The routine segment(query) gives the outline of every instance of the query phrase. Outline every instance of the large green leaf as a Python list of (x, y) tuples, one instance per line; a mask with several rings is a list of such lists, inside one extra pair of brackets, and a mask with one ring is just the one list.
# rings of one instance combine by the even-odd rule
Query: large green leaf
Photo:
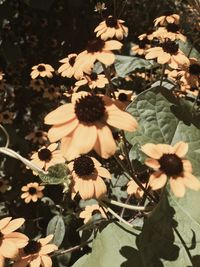
[(47, 228), (47, 235), (53, 234), (54, 235), (52, 241), (55, 245), (60, 246), (64, 238), (65, 234), (65, 226), (64, 221), (62, 216), (58, 215), (55, 215), (49, 222)]
[(92, 253), (81, 258), (72, 266), (75, 267), (109, 267), (107, 266), (118, 267), (120, 266), (125, 267), (132, 267), (134, 261), (134, 266), (138, 267), (141, 266), (141, 261), (140, 254), (136, 247), (135, 241), (137, 235), (132, 228), (128, 228), (122, 224), (118, 223), (111, 223), (98, 233), (93, 243), (92, 249)]

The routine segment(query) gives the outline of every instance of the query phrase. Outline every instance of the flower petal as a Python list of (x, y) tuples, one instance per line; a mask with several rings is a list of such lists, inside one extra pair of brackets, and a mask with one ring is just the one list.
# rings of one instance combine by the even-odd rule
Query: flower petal
[(182, 177), (178, 178), (174, 179), (175, 178), (170, 178), (169, 182), (170, 184), (171, 189), (175, 196), (178, 197), (183, 197), (185, 193), (185, 186), (183, 180), (183, 178)]
[(159, 172), (156, 172), (152, 174), (149, 179), (149, 185), (151, 186), (152, 190), (157, 190), (161, 188), (166, 184), (167, 180), (167, 176), (163, 173)]
[(51, 234), (46, 237), (45, 238), (41, 238), (38, 240), (43, 246), (49, 243), (53, 238), (53, 234)]
[(6, 226), (6, 224), (7, 226), (10, 221), (11, 221), (12, 217), (7, 217), (0, 220), (0, 230)]
[(62, 124), (71, 120), (75, 118), (74, 107), (74, 105), (70, 104), (64, 104), (51, 112), (46, 116), (44, 120), (45, 124), (53, 125), (56, 124)]
[(158, 161), (154, 159), (147, 159), (146, 161), (145, 159), (145, 164), (149, 167), (155, 169), (159, 169), (160, 167), (160, 165)]
[(43, 246), (42, 245), (42, 249), (41, 247), (39, 254), (41, 255), (46, 254), (48, 254), (58, 249), (56, 245), (52, 244), (48, 244)]
[(52, 265), (52, 261), (50, 257), (45, 255), (44, 255), (42, 256), (41, 257), (41, 261), (42, 267), (51, 267)]
[(174, 153), (178, 156), (181, 157), (184, 157), (188, 151), (188, 144), (184, 142), (181, 141), (177, 143), (173, 146)]
[(94, 184), (95, 192), (95, 198), (97, 198), (97, 199), (104, 195), (105, 193), (106, 195), (107, 189), (107, 188), (102, 178), (98, 176)]
[(191, 189), (196, 191), (200, 189), (200, 182), (195, 176), (190, 173), (184, 173), (183, 182), (185, 186)]
[(148, 143), (144, 145), (141, 148), (142, 152), (143, 152), (148, 156), (154, 159), (158, 159), (161, 158), (161, 157), (163, 154), (160, 148), (156, 145), (151, 143)]
[(97, 169), (99, 176), (110, 179), (112, 178), (110, 172), (105, 168), (99, 166)]
[(30, 267), (40, 267), (41, 261), (41, 259), (39, 255), (38, 257), (33, 260), (31, 260), (30, 264), (29, 262)]
[(11, 221), (10, 221), (8, 225), (5, 226), (7, 227), (4, 227), (1, 231), (4, 235), (7, 234), (9, 234), (19, 228), (25, 221), (25, 219), (23, 218), (17, 218), (19, 219), (15, 219)]

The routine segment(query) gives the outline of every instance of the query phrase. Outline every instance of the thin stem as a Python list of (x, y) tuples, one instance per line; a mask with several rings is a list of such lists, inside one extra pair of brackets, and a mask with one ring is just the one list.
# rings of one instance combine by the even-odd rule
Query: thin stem
[(25, 164), (27, 166), (34, 171), (38, 173), (43, 172), (41, 173), (46, 174), (49, 172), (46, 172), (30, 161), (23, 157), (19, 154), (13, 150), (5, 147), (0, 147), (0, 153), (2, 153), (9, 156), (19, 160)]
[(162, 71), (161, 75), (160, 86), (162, 86), (163, 81), (166, 67), (166, 64), (163, 64), (162, 67)]
[(129, 172), (124, 164), (121, 160), (117, 155), (114, 155), (114, 157), (118, 164), (123, 170), (124, 172), (125, 170), (125, 174), (127, 178), (127, 179), (131, 181), (132, 180), (130, 172)]
[(124, 150), (126, 158), (128, 162), (129, 168), (131, 173), (134, 174), (134, 171), (130, 160), (129, 155), (127, 144), (127, 141), (126, 140), (124, 131), (122, 130), (121, 132), (122, 138), (124, 145)]
[(113, 15), (114, 13), (114, 18), (116, 18), (116, 11), (117, 7), (116, 4), (116, 0), (113, 0), (113, 6), (114, 10)]
[[(121, 216), (123, 218), (126, 208), (127, 207), (123, 207), (121, 211), (120, 217)], [(126, 200), (125, 204), (127, 205), (127, 204), (131, 198), (133, 196), (131, 195), (130, 194)]]
[(73, 251), (81, 249), (82, 247), (92, 242), (94, 240), (92, 239), (90, 240), (89, 240), (85, 242), (84, 242), (81, 244), (68, 249), (62, 251), (58, 251), (54, 254), (51, 256), (54, 257), (59, 255), (63, 255), (64, 254), (73, 252)]
[(4, 133), (6, 137), (6, 142), (5, 147), (6, 149), (9, 145), (10, 141), (9, 135), (6, 129), (0, 124), (0, 127)]
[(119, 14), (118, 17), (119, 18), (123, 12), (125, 7), (127, 3), (127, 0), (125, 0), (124, 3), (124, 5), (123, 5)]
[(139, 206), (131, 205), (119, 202), (114, 200), (110, 200), (110, 199), (104, 197), (102, 200), (110, 204), (120, 207), (131, 210), (140, 211), (145, 211), (145, 207), (143, 206)]

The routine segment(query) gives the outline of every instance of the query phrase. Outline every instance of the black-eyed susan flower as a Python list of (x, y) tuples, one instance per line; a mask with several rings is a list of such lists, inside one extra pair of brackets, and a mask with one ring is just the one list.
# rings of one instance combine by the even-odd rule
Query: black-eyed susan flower
[(96, 38), (90, 41), (89, 40), (86, 50), (85, 50), (78, 55), (76, 61), (74, 65), (75, 72), (74, 77), (78, 80), (82, 78), (84, 73), (89, 74), (91, 74), (93, 66), (96, 61), (98, 61), (108, 66), (113, 64), (115, 60), (115, 56), (112, 50), (120, 50), (123, 44), (118, 41), (114, 40), (105, 41), (99, 38)]
[(48, 147), (42, 146), (44, 147), (40, 148), (38, 152), (34, 153), (31, 157), (31, 162), (33, 163), (42, 169), (46, 170), (51, 166), (56, 165), (54, 164), (64, 163), (65, 161), (64, 157), (62, 156), (61, 151), (57, 149), (58, 145), (59, 144), (54, 143), (52, 145), (51, 143)]
[(50, 267), (52, 266), (52, 262), (51, 257), (47, 255), (58, 249), (57, 245), (51, 244), (47, 244), (52, 240), (53, 236), (54, 235), (48, 235), (47, 237), (38, 239), (37, 241), (35, 240), (29, 240), (28, 244), (22, 249), (19, 250), (19, 254), (17, 258), (15, 260), (15, 264), (14, 262), (13, 267), (29, 267), (27, 266), (36, 267), (42, 266), (45, 267)]
[(37, 200), (43, 197), (43, 193), (42, 191), (45, 187), (40, 185), (36, 182), (32, 182), (34, 183), (29, 183), (21, 188), (22, 193), (21, 198), (24, 199), (25, 203), (30, 203), (31, 201), (35, 202), (39, 201)]
[(0, 113), (0, 123), (7, 124), (12, 124), (14, 117), (14, 113), (7, 110)]
[(116, 39), (121, 40), (128, 35), (128, 28), (123, 25), (124, 23), (124, 21), (120, 19), (117, 19), (112, 16), (109, 16), (107, 19), (102, 22), (95, 28), (94, 32), (95, 32), (97, 37), (99, 37), (103, 40), (105, 41), (112, 38), (116, 37)]
[(180, 31), (180, 26), (178, 24), (174, 23), (168, 23), (166, 27), (160, 27), (155, 31), (153, 33), (154, 38), (157, 38), (162, 40), (169, 39), (173, 41), (178, 40), (180, 40), (184, 42), (186, 41), (186, 36), (183, 35)]
[(162, 26), (167, 24), (168, 23), (172, 23), (179, 24), (180, 20), (180, 16), (177, 14), (173, 14), (168, 12), (168, 14), (164, 15), (159, 17), (154, 20), (154, 25), (156, 26), (160, 25)]
[(185, 55), (179, 48), (179, 45), (174, 41), (168, 39), (164, 41), (160, 47), (155, 47), (148, 49), (145, 57), (147, 59), (152, 59), (157, 58), (157, 62), (160, 64), (167, 64), (172, 68), (176, 69), (180, 66), (185, 64), (187, 65), (189, 64), (189, 60)]
[(18, 253), (18, 249), (22, 248), (26, 246), (28, 242), (28, 237), (25, 235), (21, 233), (17, 232), (15, 232), (15, 230), (22, 226), (25, 220), (23, 218), (13, 219), (12, 221), (12, 217), (7, 217), (0, 220), (0, 257), (10, 258), (12, 259), (17, 256)]
[(60, 88), (57, 86), (51, 85), (47, 88), (44, 88), (43, 98), (48, 98), (46, 99), (52, 100), (57, 99), (60, 95)]
[(95, 204), (91, 205), (87, 205), (84, 210), (80, 213), (79, 217), (83, 219), (84, 219), (84, 224), (85, 224), (91, 219), (93, 215), (98, 213), (99, 214), (100, 214), (102, 218), (107, 218), (106, 213), (106, 209), (102, 209), (98, 204)]
[(69, 54), (68, 57), (64, 58), (58, 62), (64, 63), (59, 67), (58, 72), (59, 73), (60, 73), (62, 77), (64, 77), (71, 78), (75, 73), (74, 65), (77, 57), (77, 54), (73, 53), (74, 54)]
[(112, 135), (112, 133), (108, 125), (128, 131), (134, 131), (137, 127), (137, 122), (133, 116), (127, 112), (121, 110), (115, 105), (115, 101), (108, 97), (108, 96), (92, 95), (86, 92), (80, 92), (73, 95), (72, 99), (72, 103), (63, 105), (48, 114), (45, 118), (45, 123), (54, 126), (48, 131), (48, 136), (51, 142), (55, 142), (61, 139), (61, 150), (66, 159), (70, 160), (81, 154), (84, 154), (93, 149), (103, 158), (107, 158), (114, 154), (116, 150), (116, 145)]
[(76, 86), (75, 89), (76, 90), (81, 86), (88, 84), (88, 85), (91, 89), (98, 88), (104, 88), (107, 83), (108, 85), (108, 80), (105, 76), (104, 74), (97, 74), (94, 72), (89, 75), (84, 75), (82, 79), (76, 82), (75, 85)]
[(151, 143), (143, 145), (141, 149), (146, 155), (151, 157), (145, 161), (145, 164), (156, 171), (150, 176), (149, 180), (149, 184), (152, 190), (157, 190), (163, 187), (167, 182), (167, 178), (169, 178), (169, 182), (171, 189), (175, 196), (179, 197), (183, 197), (185, 195), (186, 187), (187, 187), (196, 191), (200, 189), (200, 182), (192, 173), (192, 165), (190, 161), (184, 158), (188, 150), (188, 144), (182, 141), (177, 143), (173, 146), (165, 144), (151, 144)]
[(26, 139), (32, 141), (33, 143), (37, 143), (42, 144), (49, 139), (47, 137), (47, 132), (40, 130), (35, 129), (35, 130), (26, 136)]
[(51, 65), (42, 63), (39, 64), (32, 67), (31, 78), (34, 79), (38, 77), (38, 76), (52, 78), (53, 76), (54, 69)]
[(147, 49), (151, 48), (150, 47), (148, 39), (144, 38), (144, 39), (139, 41), (138, 44), (139, 45), (134, 45), (131, 47), (131, 51), (135, 54), (137, 54), (141, 56), (141, 55), (145, 55)]
[(45, 85), (44, 86), (44, 81), (40, 79), (34, 79), (30, 81), (30, 87), (35, 91), (39, 92), (43, 90)]
[(101, 177), (111, 179), (111, 175), (108, 170), (102, 167), (101, 166), (100, 162), (98, 162), (95, 158), (84, 155), (82, 155), (74, 160), (74, 161), (69, 163), (68, 165), (70, 172), (71, 170), (72, 178), (72, 199), (78, 192), (83, 200), (93, 198), (98, 199), (104, 195), (106, 194), (107, 190), (106, 185)]

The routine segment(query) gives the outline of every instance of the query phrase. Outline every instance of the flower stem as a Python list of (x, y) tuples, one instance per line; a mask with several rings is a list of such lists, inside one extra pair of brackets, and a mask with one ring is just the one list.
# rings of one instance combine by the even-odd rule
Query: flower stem
[(162, 67), (162, 71), (161, 75), (160, 86), (162, 86), (163, 81), (165, 73), (166, 65), (167, 64), (163, 64)]
[(124, 145), (124, 150), (126, 158), (128, 162), (129, 168), (131, 173), (134, 174), (134, 171), (129, 157), (129, 153), (127, 145), (127, 141), (126, 140), (124, 131), (122, 130), (121, 132), (122, 138)]
[(4, 133), (6, 137), (6, 142), (5, 147), (6, 149), (9, 145), (10, 141), (9, 135), (6, 129), (0, 124), (0, 127)]
[(113, 200), (107, 199), (109, 198), (104, 197), (102, 200), (110, 204), (120, 207), (131, 210), (140, 211), (145, 211), (145, 207), (143, 206), (139, 206), (131, 205), (123, 203)]

